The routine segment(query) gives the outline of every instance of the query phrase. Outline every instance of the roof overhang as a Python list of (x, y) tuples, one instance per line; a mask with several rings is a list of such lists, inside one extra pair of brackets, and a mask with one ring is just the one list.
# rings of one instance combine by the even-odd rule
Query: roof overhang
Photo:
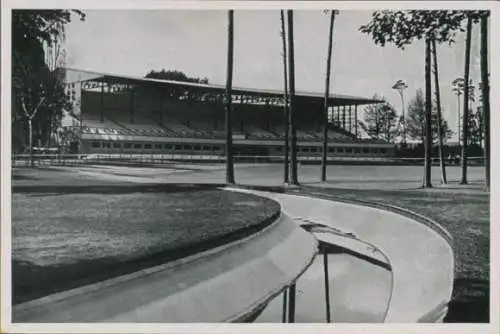
[[(74, 71), (86, 73), (88, 78), (82, 81), (94, 81), (118, 84), (127, 84), (145, 86), (160, 88), (178, 88), (196, 92), (211, 93), (223, 93), (226, 89), (225, 85), (195, 83), (139, 77), (94, 72), (90, 71), (66, 68), (69, 71)], [(381, 103), (385, 101), (368, 98), (340, 94), (329, 94), (329, 103), (333, 106), (356, 105), (363, 105)], [(269, 98), (283, 97), (283, 90), (278, 90), (236, 87), (232, 86), (232, 94)], [(318, 103), (324, 101), (324, 94), (320, 93), (300, 91), (296, 91), (296, 97), (302, 100)]]

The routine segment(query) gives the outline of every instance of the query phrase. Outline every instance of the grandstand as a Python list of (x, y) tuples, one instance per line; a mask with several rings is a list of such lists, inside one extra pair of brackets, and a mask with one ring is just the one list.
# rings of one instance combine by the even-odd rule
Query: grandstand
[[(70, 69), (66, 70), (66, 87), (73, 106), (63, 119), (64, 132), (69, 140), (71, 153), (92, 154), (172, 154), (190, 156), (220, 156), (224, 154), (225, 142), (225, 112), (223, 103), (225, 86), (193, 83), (106, 74)], [(233, 90), (233, 108), (232, 121), (234, 153), (241, 156), (283, 157), (285, 119), (283, 109), (284, 101), (282, 91), (235, 88)], [(370, 99), (335, 94), (330, 96), (328, 157), (386, 157), (394, 155), (394, 145), (381, 141), (360, 138), (358, 131), (358, 106), (381, 102)], [(322, 141), (322, 112), (323, 96), (319, 93), (297, 92), (296, 97), (297, 105), (295, 109), (297, 129), (298, 157), (320, 157)]]

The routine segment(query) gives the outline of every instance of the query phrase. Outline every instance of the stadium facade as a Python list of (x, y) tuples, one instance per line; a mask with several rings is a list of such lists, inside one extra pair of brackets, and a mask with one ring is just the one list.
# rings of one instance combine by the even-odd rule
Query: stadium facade
[[(72, 109), (63, 120), (64, 139), (72, 153), (91, 154), (170, 154), (182, 157), (220, 157), (224, 155), (225, 143), (225, 133), (224, 86), (134, 77), (66, 69), (66, 87), (72, 103)], [(233, 138), (233, 151), (236, 156), (256, 156), (283, 159), (285, 119), (283, 91), (236, 88), (232, 90), (233, 108), (232, 120)], [(332, 94), (329, 100), (329, 132), (328, 157), (386, 157), (394, 155), (395, 145), (379, 140), (361, 139), (358, 130), (358, 106), (381, 102), (365, 98)], [(319, 93), (296, 92), (296, 114), (298, 159), (320, 159), (321, 153), (323, 120), (322, 115), (324, 96)]]

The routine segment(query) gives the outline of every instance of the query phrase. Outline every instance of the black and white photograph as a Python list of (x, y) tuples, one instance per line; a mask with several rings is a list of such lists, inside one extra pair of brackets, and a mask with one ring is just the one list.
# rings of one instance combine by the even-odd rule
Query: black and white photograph
[[(255, 332), (300, 330), (330, 332), (357, 324), (433, 325), (453, 333), (468, 328), (470, 333), (498, 333), (498, 294), (493, 222), (490, 195), (494, 187), (494, 120), (495, 65), (498, 2), (443, 3), (428, 8), (425, 4), (332, 2), (197, 2), (188, 6), (178, 1), (112, 1), (108, 8), (96, 1), (52, 1), (44, 5), (34, 1), (2, 0), (1, 162), (2, 166), (2, 332), (25, 333), (170, 332), (219, 333), (226, 322), (239, 327), (223, 327), (227, 333), (255, 327)], [(411, 332), (409, 326), (395, 332)]]

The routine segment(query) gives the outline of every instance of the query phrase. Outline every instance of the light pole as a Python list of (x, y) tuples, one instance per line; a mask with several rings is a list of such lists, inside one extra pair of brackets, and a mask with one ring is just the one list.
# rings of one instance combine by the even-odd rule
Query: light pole
[(396, 90), (400, 94), (402, 105), (402, 116), (403, 136), (402, 143), (406, 145), (406, 128), (405, 111), (404, 94), (404, 90), (408, 88), (408, 86), (406, 82), (402, 80), (398, 80), (392, 87), (392, 89)]

